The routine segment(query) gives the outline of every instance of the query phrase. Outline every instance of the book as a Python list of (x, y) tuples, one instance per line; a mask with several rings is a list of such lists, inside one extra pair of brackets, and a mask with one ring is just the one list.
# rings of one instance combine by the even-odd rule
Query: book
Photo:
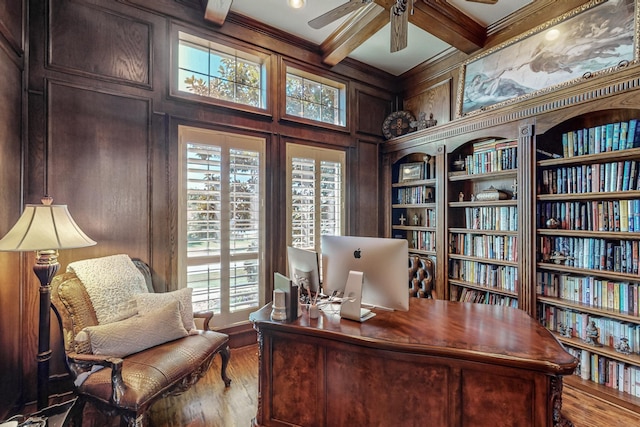
[(612, 151), (613, 147), (614, 131), (614, 123), (610, 123), (604, 126), (605, 132), (605, 150), (603, 151)]
[(619, 150), (620, 134), (620, 122), (613, 123), (612, 147), (611, 151), (615, 151)]
[(619, 231), (624, 232), (628, 232), (629, 230), (628, 204), (629, 200), (619, 200), (619, 212), (620, 216), (619, 225)]
[(629, 122), (625, 121), (624, 121), (620, 123), (620, 130), (619, 141), (618, 145), (620, 150), (623, 150), (627, 148), (628, 131), (629, 127)]
[(627, 136), (626, 143), (626, 149), (630, 149), (634, 147), (636, 128), (637, 130), (637, 119), (633, 119), (629, 120)]

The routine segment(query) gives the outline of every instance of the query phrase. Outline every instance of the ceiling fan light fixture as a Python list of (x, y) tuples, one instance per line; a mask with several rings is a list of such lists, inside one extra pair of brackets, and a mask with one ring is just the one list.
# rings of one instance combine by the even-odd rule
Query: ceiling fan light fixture
[(294, 9), (299, 9), (304, 7), (306, 2), (305, 0), (287, 0), (287, 2), (288, 6)]

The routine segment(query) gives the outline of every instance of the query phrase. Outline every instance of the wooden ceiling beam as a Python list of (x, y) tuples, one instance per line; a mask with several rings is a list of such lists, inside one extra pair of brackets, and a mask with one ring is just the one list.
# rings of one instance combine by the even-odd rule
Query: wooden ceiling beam
[(334, 66), (344, 59), (354, 50), (369, 38), (385, 26), (389, 21), (389, 12), (382, 7), (372, 2), (361, 8), (348, 19), (321, 43), (321, 49), (324, 63), (330, 66)]
[[(469, 54), (473, 53), (484, 46), (487, 36), (487, 29), (444, 0), (416, 0), (413, 4), (413, 14), (409, 14), (409, 22), (463, 52)], [(397, 2), (394, 0), (373, 0), (388, 11)], [(410, 13), (412, 9), (411, 0), (408, 0), (408, 7)]]
[(223, 25), (229, 12), (233, 0), (206, 0), (205, 13), (205, 19), (219, 26)]

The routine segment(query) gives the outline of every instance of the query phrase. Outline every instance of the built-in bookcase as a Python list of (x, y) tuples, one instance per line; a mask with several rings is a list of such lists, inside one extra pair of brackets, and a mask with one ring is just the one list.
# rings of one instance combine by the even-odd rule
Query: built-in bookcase
[(436, 249), (437, 211), (436, 213), (437, 192), (436, 165), (435, 156), (414, 153), (403, 158), (394, 165), (394, 181), (392, 185), (392, 236), (396, 238), (407, 239), (410, 253), (435, 257)]
[[(611, 394), (627, 395), (636, 406), (640, 395), (640, 277), (638, 270), (640, 234), (640, 131), (637, 126), (640, 110), (611, 110), (586, 114), (558, 125), (536, 138), (537, 154), (536, 170), (537, 180), (536, 232), (537, 238), (537, 315), (542, 323), (557, 334), (558, 338), (581, 362), (576, 374), (581, 379), (570, 380), (586, 387), (608, 388)], [(596, 326), (599, 336), (595, 341), (587, 335), (589, 326)], [(618, 350), (628, 346), (628, 352)]]
[(467, 142), (449, 155), (448, 187), (448, 280), (450, 300), (502, 305), (514, 307), (518, 306), (519, 283), (518, 278), (518, 206), (516, 196), (516, 183), (518, 163), (517, 139), (489, 138)]

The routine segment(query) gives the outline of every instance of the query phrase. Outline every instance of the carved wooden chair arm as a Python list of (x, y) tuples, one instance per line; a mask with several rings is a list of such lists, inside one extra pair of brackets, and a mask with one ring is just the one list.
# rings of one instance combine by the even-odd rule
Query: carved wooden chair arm
[(200, 311), (198, 312), (194, 312), (193, 314), (194, 318), (199, 318), (203, 319), (203, 330), (209, 330), (209, 324), (211, 320), (213, 317), (213, 312), (211, 311)]
[(71, 366), (75, 366), (77, 373), (90, 371), (93, 366), (100, 365), (107, 367), (111, 369), (111, 376), (112, 394), (111, 399), (113, 403), (119, 403), (126, 390), (126, 387), (122, 377), (122, 371), (123, 359), (118, 357), (106, 356), (87, 354), (69, 353), (67, 357)]

